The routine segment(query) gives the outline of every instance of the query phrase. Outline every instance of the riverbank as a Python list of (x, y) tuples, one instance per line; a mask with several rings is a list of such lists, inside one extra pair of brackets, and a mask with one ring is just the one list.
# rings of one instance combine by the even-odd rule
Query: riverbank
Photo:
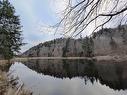
[(127, 55), (123, 55), (122, 56), (120, 55), (121, 56), (117, 55), (110, 56), (112, 55), (105, 55), (107, 56), (102, 56), (88, 57), (17, 57), (12, 59), (8, 61), (9, 60), (0, 60), (0, 64), (5, 63), (11, 63), (17, 61), (22, 61), (35, 60), (40, 59), (41, 60), (45, 60), (49, 59), (54, 60), (52, 59), (61, 60), (59, 59), (65, 60), (63, 59), (67, 60), (66, 59), (78, 60), (76, 59), (90, 60), (95, 60), (99, 62), (105, 61), (109, 61), (120, 62), (127, 61)]
[(0, 60), (0, 65), (1, 63), (0, 67), (0, 69), (3, 63), (4, 63), (8, 64), (6, 63), (10, 64), (11, 65), (10, 63), (17, 62), (15, 61), (19, 62), (22, 61), (20, 62), (31, 60), (69, 60), (67, 59), (72, 60), (78, 60), (76, 59), (83, 60), (94, 60), (101, 63), (102, 61), (102, 63), (105, 62), (111, 62), (109, 63), (114, 62), (112, 63), (116, 62), (120, 62), (118, 63), (123, 62), (127, 62), (127, 55), (105, 55), (107, 56), (102, 56), (88, 57), (16, 57), (10, 60)]
[(32, 94), (24, 89), (23, 90), (23, 85), (21, 85), (21, 86), (17, 88), (15, 82), (16, 84), (16, 79), (10, 79), (9, 80), (8, 75), (5, 68), (7, 65), (7, 63), (4, 63), (6, 61), (2, 61), (4, 62), (0, 64), (0, 95), (32, 95)]
[(17, 61), (22, 61), (33, 60), (40, 59), (44, 60), (51, 59), (66, 59), (64, 60), (69, 59), (75, 60), (78, 59), (82, 59), (86, 60), (84, 59), (89, 60), (95, 60), (99, 62), (102, 61), (113, 61), (120, 62), (127, 61), (127, 55), (105, 55), (107, 56), (102, 56), (88, 57), (21, 57), (17, 58), (19, 57), (15, 58), (14, 58), (11, 60), (12, 62)]

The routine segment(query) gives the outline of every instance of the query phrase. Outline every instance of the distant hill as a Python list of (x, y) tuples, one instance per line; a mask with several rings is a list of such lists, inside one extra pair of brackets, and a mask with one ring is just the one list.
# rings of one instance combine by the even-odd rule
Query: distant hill
[(72, 57), (78, 56), (78, 57), (82, 56), (86, 56), (88, 52), (89, 53), (91, 54), (88, 56), (93, 56), (116, 55), (126, 55), (127, 53), (127, 25), (123, 25), (115, 28), (106, 28), (94, 33), (93, 34), (91, 38), (87, 39), (89, 37), (81, 39), (76, 39), (68, 38), (70, 39), (64, 38), (62, 38), (56, 39), (42, 43), (41, 43), (38, 45), (31, 48), (22, 54), (22, 56), (27, 57), (65, 57), (74, 56)]
[(78, 39), (79, 40), (74, 39), (60, 38), (58, 39), (57, 39), (49, 41), (42, 43), (41, 43), (38, 45), (31, 48), (22, 54), (22, 56), (38, 57), (43, 56), (43, 57), (47, 57), (56, 56), (54, 57), (63, 56), (82, 56), (83, 52), (83, 50), (81, 46), (82, 46), (82, 40)]

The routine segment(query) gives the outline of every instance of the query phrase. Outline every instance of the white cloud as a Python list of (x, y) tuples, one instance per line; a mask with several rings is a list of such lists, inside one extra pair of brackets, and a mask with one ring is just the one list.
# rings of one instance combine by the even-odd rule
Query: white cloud
[(69, 0), (52, 0), (51, 3), (51, 7), (54, 12), (60, 17), (62, 16), (62, 12), (65, 10), (68, 5)]

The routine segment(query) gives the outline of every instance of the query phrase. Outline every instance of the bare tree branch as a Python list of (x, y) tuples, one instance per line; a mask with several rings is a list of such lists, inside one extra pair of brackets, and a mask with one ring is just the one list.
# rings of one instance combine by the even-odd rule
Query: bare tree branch
[[(62, 34), (67, 34), (69, 33), (73, 35), (73, 36), (77, 36), (78, 35), (90, 26), (92, 28), (94, 27), (93, 24), (94, 23), (95, 23), (95, 28), (90, 32), (94, 32), (101, 27), (103, 27), (109, 23), (114, 19), (120, 19), (120, 23), (124, 21), (122, 20), (125, 19), (127, 15), (127, 1), (125, 0), (79, 0), (79, 2), (71, 3), (75, 1), (76, 0), (69, 0), (69, 3), (65, 11), (64, 10), (64, 15), (60, 22), (57, 24), (59, 29), (59, 25), (60, 26), (64, 27), (64, 31), (66, 31)], [(118, 17), (121, 15), (123, 15), (123, 18)], [(108, 20), (105, 20), (106, 19)]]

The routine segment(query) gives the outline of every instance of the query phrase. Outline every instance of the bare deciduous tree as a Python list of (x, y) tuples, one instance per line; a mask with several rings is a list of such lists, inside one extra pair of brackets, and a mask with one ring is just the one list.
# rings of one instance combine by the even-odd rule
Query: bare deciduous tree
[[(59, 28), (60, 26), (64, 27), (65, 34), (69, 33), (74, 36), (80, 35), (79, 34), (87, 29), (87, 28), (92, 30), (92, 32), (94, 32), (101, 28), (105, 27), (107, 24), (114, 20), (115, 21), (119, 20), (119, 24), (125, 24), (127, 21), (127, 17), (126, 19), (127, 13), (127, 0), (68, 0), (68, 4), (66, 8), (63, 13), (64, 16), (63, 17), (59, 23), (57, 24)], [(93, 28), (94, 26), (94, 30)], [(118, 22), (117, 23), (118, 25)]]

